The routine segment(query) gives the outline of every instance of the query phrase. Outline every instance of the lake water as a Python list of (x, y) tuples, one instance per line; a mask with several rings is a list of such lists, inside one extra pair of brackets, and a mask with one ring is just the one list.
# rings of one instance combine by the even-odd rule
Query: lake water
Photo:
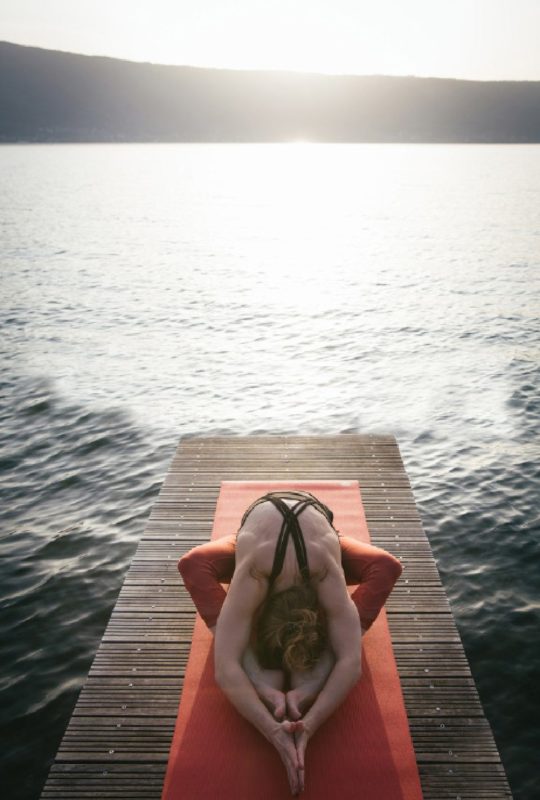
[(287, 145), (19, 145), (0, 147), (2, 264), (1, 345), (2, 352), (0, 462), (3, 495), (0, 552), (0, 629), (2, 766), (10, 800), (37, 799), (179, 437), (196, 434), (385, 432), (396, 436), (487, 715), (493, 728), (516, 799), (533, 800), (540, 726), (537, 696), (539, 608), (539, 387), (540, 146), (315, 145), (298, 143)]

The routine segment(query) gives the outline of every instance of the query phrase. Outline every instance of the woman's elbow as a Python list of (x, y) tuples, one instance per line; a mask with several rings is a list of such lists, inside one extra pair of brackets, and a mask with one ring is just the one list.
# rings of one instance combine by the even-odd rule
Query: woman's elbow
[(214, 664), (214, 676), (216, 684), (225, 692), (234, 682), (235, 676), (238, 666), (236, 663), (224, 663), (215, 659)]
[(215, 681), (219, 688), (224, 692), (226, 684), (227, 683), (224, 670), (215, 665), (214, 671), (214, 675)]
[(403, 566), (399, 560), (388, 552), (384, 551), (381, 555), (378, 561), (378, 570), (380, 575), (384, 576), (385, 581), (390, 588), (392, 588), (402, 574)]
[(219, 687), (223, 689), (224, 675), (225, 671), (223, 661), (218, 652), (217, 651), (217, 646), (214, 649), (214, 678), (216, 683)]
[(201, 571), (200, 559), (195, 551), (191, 550), (180, 558), (177, 565), (185, 585), (188, 586), (193, 582), (193, 576)]
[(185, 580), (185, 575), (189, 570), (189, 553), (184, 554), (178, 561), (177, 566), (181, 575)]
[(352, 686), (361, 678), (362, 673), (361, 658), (360, 653), (357, 654), (349, 654), (346, 658), (342, 659), (342, 667), (343, 671), (342, 675), (345, 681), (349, 680)]

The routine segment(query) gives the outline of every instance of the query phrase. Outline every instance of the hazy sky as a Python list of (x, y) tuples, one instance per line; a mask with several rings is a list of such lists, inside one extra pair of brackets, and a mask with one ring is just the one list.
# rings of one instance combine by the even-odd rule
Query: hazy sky
[(358, 74), (424, 75), (476, 79), (540, 79), (540, 0), (0, 0), (0, 39), (50, 48), (153, 62), (218, 67), (286, 69)]

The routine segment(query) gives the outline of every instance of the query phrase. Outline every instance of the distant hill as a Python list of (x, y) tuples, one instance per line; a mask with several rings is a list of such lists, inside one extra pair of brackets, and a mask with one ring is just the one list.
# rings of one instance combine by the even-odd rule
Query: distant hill
[(329, 142), (540, 142), (540, 82), (485, 82), (411, 77), (359, 76), (334, 76), (288, 72), (220, 70), (130, 62), (112, 58), (86, 56), (0, 42), (0, 142), (134, 142), (153, 141), (206, 142), (285, 141), (299, 139)]

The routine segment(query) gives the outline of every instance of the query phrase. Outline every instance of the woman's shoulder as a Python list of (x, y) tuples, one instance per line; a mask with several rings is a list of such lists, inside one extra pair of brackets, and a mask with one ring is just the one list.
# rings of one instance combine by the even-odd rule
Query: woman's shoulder
[(311, 539), (306, 538), (306, 545), (311, 584), (315, 587), (320, 583), (327, 580), (329, 576), (333, 575), (341, 564), (339, 542), (334, 532), (332, 536), (327, 534)]
[(263, 577), (269, 577), (272, 567), (275, 546), (275, 542), (270, 538), (251, 528), (246, 528), (237, 536), (236, 547), (236, 569), (241, 568), (251, 572), (254, 572)]

